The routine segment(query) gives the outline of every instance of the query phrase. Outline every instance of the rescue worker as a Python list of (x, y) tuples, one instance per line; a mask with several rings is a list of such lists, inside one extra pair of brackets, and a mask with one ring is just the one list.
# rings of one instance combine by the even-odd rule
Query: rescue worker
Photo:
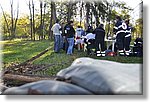
[[(94, 30), (95, 36), (95, 40), (96, 52), (104, 53), (105, 54), (105, 49), (104, 42), (105, 34), (104, 25), (103, 24), (99, 24), (101, 25)], [(100, 50), (101, 47), (101, 52)], [(100, 46), (100, 47), (99, 48), (99, 46)], [(105, 56), (106, 55), (104, 55), (104, 56)]]
[(129, 25), (129, 19), (128, 19), (126, 20), (125, 21), (125, 22), (127, 26), (125, 37), (124, 42), (125, 51), (125, 55), (128, 56), (130, 55), (130, 49), (131, 35), (131, 27)]
[(113, 30), (116, 35), (116, 42), (118, 49), (119, 54), (120, 56), (124, 56), (125, 55), (124, 50), (124, 40), (126, 32), (127, 27), (126, 23), (123, 22), (120, 16), (117, 16), (116, 19), (116, 23)]

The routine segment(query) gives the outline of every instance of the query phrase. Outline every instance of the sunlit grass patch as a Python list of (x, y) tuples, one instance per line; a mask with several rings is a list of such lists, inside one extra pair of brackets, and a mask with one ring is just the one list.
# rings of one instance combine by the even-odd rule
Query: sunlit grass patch
[(5, 41), (4, 46), (2, 51), (3, 55), (3, 63), (5, 63), (5, 65), (6, 65), (13, 62), (15, 63), (16, 62), (20, 63), (25, 61), (31, 58), (47, 48), (47, 47), (52, 46), (50, 42), (51, 41), (46, 40), (48, 41), (44, 40), (46, 41), (25, 41), (15, 40), (14, 44), (12, 41)]

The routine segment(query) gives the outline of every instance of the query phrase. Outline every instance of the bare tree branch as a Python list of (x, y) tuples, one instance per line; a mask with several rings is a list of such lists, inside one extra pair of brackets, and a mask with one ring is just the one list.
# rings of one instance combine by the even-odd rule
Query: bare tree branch
[(10, 31), (8, 30), (10, 30), (8, 22), (5, 14), (2, 6), (1, 7), (1, 3), (0, 5), (1, 9), (3, 13), (3, 16), (5, 20), (7, 27), (8, 32), (10, 33)]

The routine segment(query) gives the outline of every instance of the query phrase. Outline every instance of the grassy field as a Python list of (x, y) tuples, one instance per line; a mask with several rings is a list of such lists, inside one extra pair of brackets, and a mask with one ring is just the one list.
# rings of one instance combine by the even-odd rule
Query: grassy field
[(54, 75), (60, 70), (69, 66), (76, 58), (83, 57), (89, 57), (102, 60), (108, 60), (125, 63), (141, 63), (143, 62), (142, 58), (138, 57), (118, 57), (120, 56), (112, 57), (101, 57), (91, 56), (87, 56), (85, 52), (80, 52), (75, 50), (73, 55), (72, 56), (68, 55), (66, 55), (65, 51), (62, 50), (60, 53), (54, 53), (53, 50), (53, 42), (48, 41), (50, 40), (38, 41), (28, 41), (18, 40), (15, 40), (11, 41), (1, 41), (1, 44), (3, 44), (3, 48), (2, 52), (3, 56), (3, 68), (5, 68), (12, 65), (13, 64), (18, 64), (23, 62), (29, 59), (38, 54), (44, 50), (49, 47), (51, 47), (52, 50), (50, 50), (46, 53), (37, 59), (32, 62), (32, 64), (37, 65), (47, 64), (62, 63), (66, 63), (62, 66), (58, 65), (51, 68), (46, 72), (50, 75)]
[(3, 44), (3, 52), (2, 50), (3, 56), (3, 62), (6, 67), (13, 63), (20, 63), (25, 61), (36, 55), (48, 47), (53, 45), (52, 41), (51, 43), (48, 41), (26, 41), (18, 40), (14, 40), (12, 41), (2, 41), (1, 44)]

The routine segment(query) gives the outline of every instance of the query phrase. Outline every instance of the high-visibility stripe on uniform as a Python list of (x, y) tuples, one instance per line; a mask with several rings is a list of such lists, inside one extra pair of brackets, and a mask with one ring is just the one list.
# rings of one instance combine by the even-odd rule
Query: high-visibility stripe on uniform
[(123, 29), (127, 29), (127, 27), (126, 23), (122, 23), (122, 25), (121, 25)]
[(121, 55), (126, 55), (123, 53), (118, 53)]
[(123, 27), (122, 26), (121, 24), (119, 27), (118, 25), (118, 29)]
[(120, 53), (124, 52), (124, 50), (119, 50), (119, 54)]
[(136, 43), (142, 44), (142, 42), (138, 42)]
[(116, 35), (120, 33), (126, 33), (126, 31), (122, 30), (121, 30), (117, 32)]
[(100, 51), (97, 51), (97, 53), (100, 53)]
[(126, 53), (127, 56), (131, 55), (129, 54), (131, 53)]
[(132, 35), (130, 34), (129, 34), (124, 37), (130, 37)]
[(114, 25), (114, 29), (116, 29), (116, 30), (120, 28), (127, 29), (127, 25), (124, 23), (121, 24), (121, 25), (117, 27), (115, 26)]
[(97, 51), (97, 54), (95, 55), (99, 56), (103, 56), (103, 58), (106, 54), (105, 53), (105, 51), (100, 52), (102, 51)]
[(100, 53), (105, 54), (105, 51), (103, 51)]
[(125, 53), (128, 57), (130, 55), (131, 51), (130, 49), (129, 51), (125, 51)]
[(124, 52), (130, 53), (132, 51), (128, 50), (130, 51), (126, 51)]
[(114, 29), (118, 30), (117, 29), (119, 28), (115, 26), (114, 25)]
[(130, 33), (131, 35), (131, 29), (130, 31), (126, 30), (126, 33)]
[(97, 58), (99, 56), (103, 56), (101, 54), (97, 54)]
[(102, 54), (103, 58), (105, 55), (106, 54)]

